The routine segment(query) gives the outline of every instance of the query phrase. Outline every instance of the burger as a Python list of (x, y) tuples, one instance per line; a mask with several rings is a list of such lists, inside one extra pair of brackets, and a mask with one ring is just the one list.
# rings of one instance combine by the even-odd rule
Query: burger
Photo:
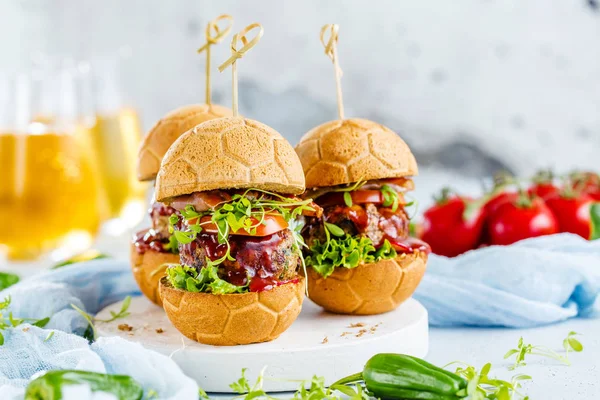
[(308, 217), (301, 233), (306, 244), (305, 259), (307, 269), (308, 295), (311, 300), (325, 309), (334, 313), (370, 315), (391, 311), (411, 296), (424, 274), (430, 248), (425, 242), (409, 237), (410, 223), (407, 211), (407, 194), (414, 186), (411, 177), (418, 173), (416, 160), (405, 142), (396, 134), (384, 126), (366, 119), (348, 119), (328, 122), (313, 129), (303, 136), (296, 148), (305, 173), (307, 190), (306, 195), (322, 208), (322, 217)]
[[(161, 301), (158, 292), (158, 281), (164, 274), (166, 263), (175, 263), (179, 261), (177, 244), (169, 229), (169, 217), (175, 213), (174, 209), (161, 203), (153, 202), (149, 211), (151, 227), (138, 232), (134, 236), (130, 246), (130, 255), (133, 274), (143, 294), (154, 303), (161, 306)], [(139, 149), (137, 168), (137, 176), (140, 181), (151, 181), (155, 179), (162, 159), (170, 146), (179, 136), (202, 122), (212, 119), (231, 115), (231, 111), (224, 107), (216, 105), (189, 105), (172, 111), (159, 121), (144, 138)]]
[(176, 211), (170, 218), (170, 225), (178, 244), (180, 263), (169, 266), (166, 276), (160, 280), (160, 293), (167, 316), (180, 333), (193, 340), (209, 345), (238, 345), (269, 341), (276, 338), (288, 328), (300, 313), (304, 295), (304, 278), (298, 273), (303, 261), (301, 248), (303, 244), (298, 225), (302, 215), (317, 216), (317, 209), (310, 200), (296, 197), (305, 191), (304, 175), (301, 164), (291, 145), (275, 130), (259, 122), (239, 117), (229, 117), (204, 122), (181, 136), (171, 147), (163, 159), (156, 183), (156, 199)]

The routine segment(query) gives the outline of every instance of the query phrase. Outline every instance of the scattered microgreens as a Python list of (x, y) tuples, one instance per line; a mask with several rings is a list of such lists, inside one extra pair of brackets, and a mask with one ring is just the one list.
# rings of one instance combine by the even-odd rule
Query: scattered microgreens
[[(532, 380), (531, 376), (524, 374), (517, 374), (511, 377), (510, 381), (498, 379), (488, 376), (492, 368), (492, 363), (487, 363), (478, 371), (474, 366), (461, 362), (452, 362), (442, 368), (446, 369), (452, 365), (458, 365), (454, 372), (468, 381), (467, 387), (455, 394), (457, 399), (467, 398), (471, 400), (529, 400), (528, 396), (519, 391), (522, 387), (522, 382)], [(292, 400), (341, 400), (337, 393), (342, 394), (346, 398), (353, 400), (367, 400), (371, 398), (364, 383), (351, 385), (335, 384), (328, 388), (323, 377), (313, 376), (310, 380), (300, 381), (300, 387), (293, 395)], [(243, 368), (241, 378), (229, 386), (236, 392), (241, 395), (235, 398), (246, 400), (259, 399), (274, 400), (278, 399), (268, 395), (263, 387), (265, 369), (264, 367), (257, 379), (255, 384), (251, 386), (245, 375), (247, 370)], [(563, 343), (566, 352), (583, 350), (583, 345), (574, 336), (579, 335), (575, 332), (569, 332)], [(200, 390), (200, 398), (207, 399), (206, 393)], [(538, 349), (541, 347), (536, 345), (533, 349)], [(519, 346), (522, 347), (522, 339)]]
[(112, 318), (105, 320), (98, 320), (75, 305), (71, 303), (71, 307), (75, 310), (88, 322), (88, 326), (82, 336), (90, 341), (94, 341), (97, 337), (97, 331), (95, 326), (95, 322), (102, 322), (106, 323), (114, 321), (114, 320), (126, 317), (131, 314), (127, 311), (130, 305), (131, 301), (131, 296), (127, 296), (124, 300), (121, 308), (119, 312), (110, 311)]
[(571, 331), (563, 341), (563, 347), (566, 353), (562, 356), (556, 352), (545, 346), (535, 346), (531, 344), (526, 344), (522, 337), (519, 339), (517, 348), (509, 350), (505, 355), (503, 359), (507, 359), (514, 355), (515, 355), (515, 363), (508, 369), (513, 370), (519, 367), (526, 365), (525, 358), (528, 354), (550, 358), (558, 361), (566, 365), (570, 365), (571, 364), (568, 358), (569, 351), (581, 352), (583, 349), (583, 345), (574, 336), (578, 335), (578, 333)]
[(34, 326), (42, 328), (47, 325), (51, 318), (47, 317), (42, 319), (22, 318), (17, 318), (13, 316), (12, 312), (9, 312), (7, 317), (2, 311), (5, 310), (10, 306), (11, 301), (11, 297), (7, 296), (4, 300), (0, 302), (0, 342), (0, 346), (4, 344), (4, 336), (1, 331), (2, 331), (8, 328), (13, 328), (18, 326), (23, 323), (27, 322)]
[(521, 387), (521, 381), (532, 379), (529, 375), (519, 374), (512, 377), (510, 382), (503, 380), (489, 377), (489, 373), (492, 367), (491, 363), (485, 364), (479, 371), (473, 366), (460, 362), (454, 362), (445, 366), (444, 368), (454, 364), (459, 364), (455, 371), (456, 374), (465, 378), (468, 382), (467, 388), (462, 391), (457, 393), (457, 396), (467, 397), (471, 400), (482, 400), (489, 399), (506, 400), (517, 399), (528, 400), (529, 398), (518, 391)]
[[(230, 201), (221, 203), (209, 210), (198, 213), (192, 205), (188, 205), (180, 212), (186, 223), (187, 231), (174, 228), (179, 224), (179, 218), (175, 213), (169, 218), (171, 235), (178, 243), (188, 244), (195, 240), (197, 236), (208, 225), (217, 230), (217, 239), (219, 243), (226, 245), (225, 253), (218, 259), (214, 260), (206, 259), (206, 272), (203, 272), (199, 282), (189, 281), (202, 292), (207, 288), (215, 289), (214, 287), (217, 283), (223, 287), (219, 290), (235, 290), (222, 284), (227, 282), (220, 280), (216, 273), (216, 267), (227, 260), (236, 261), (231, 255), (231, 248), (229, 242), (229, 235), (242, 230), (252, 235), (256, 234), (259, 227), (266, 224), (266, 216), (281, 216), (287, 223), (293, 235), (293, 248), (300, 256), (302, 267), (306, 268), (301, 250), (305, 245), (300, 232), (302, 226), (297, 222), (297, 218), (305, 211), (315, 212), (310, 205), (311, 199), (290, 198), (271, 192), (258, 189), (247, 189), (244, 193), (233, 194)], [(176, 276), (190, 275), (191, 271), (179, 269), (168, 276), (172, 279)], [(180, 284), (172, 282), (173, 286), (181, 288)], [(241, 287), (240, 292), (247, 288)], [(185, 276), (186, 281), (190, 278)], [(197, 277), (191, 276), (195, 280)]]
[(364, 263), (371, 263), (379, 261), (383, 259), (391, 259), (397, 257), (397, 252), (386, 239), (380, 248), (376, 249), (369, 238), (364, 236), (354, 237), (345, 233), (339, 226), (326, 222), (324, 223), (326, 239), (322, 244), (320, 240), (314, 240), (310, 247), (310, 253), (305, 260), (307, 266), (311, 266), (314, 270), (324, 277), (330, 276), (336, 267), (354, 268)]
[[(292, 400), (341, 400), (342, 398), (335, 393), (338, 392), (342, 394), (347, 398), (353, 400), (369, 400), (370, 398), (365, 388), (361, 385), (334, 385), (328, 388), (323, 377), (313, 376), (310, 380), (300, 381), (299, 389), (293, 394)], [(252, 386), (245, 375), (247, 369), (242, 369), (242, 376), (235, 382), (230, 385), (233, 390), (240, 395), (236, 397), (237, 399), (248, 400), (255, 399), (276, 400), (278, 399), (267, 394), (263, 387), (264, 380), (269, 378), (264, 377), (266, 366), (259, 374), (255, 383)]]
[(234, 398), (240, 399), (247, 400), (258, 398), (270, 400), (274, 400), (275, 398), (268, 395), (263, 388), (264, 374), (266, 368), (265, 366), (260, 373), (254, 385), (250, 386), (249, 382), (245, 376), (246, 368), (242, 369), (242, 375), (240, 379), (230, 385), (230, 388), (240, 395)]
[(153, 389), (149, 389), (146, 395), (146, 399), (148, 400), (153, 399), (158, 399), (158, 393), (157, 391)]

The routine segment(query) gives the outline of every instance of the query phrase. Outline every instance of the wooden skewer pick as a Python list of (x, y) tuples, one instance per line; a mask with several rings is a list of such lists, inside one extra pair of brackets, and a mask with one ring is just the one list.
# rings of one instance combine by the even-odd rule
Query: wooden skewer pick
[[(224, 38), (231, 30), (233, 22), (233, 17), (227, 14), (223, 14), (208, 23), (205, 31), (207, 43), (196, 51), (199, 53), (206, 51), (206, 104), (211, 105), (211, 96), (210, 67), (211, 55), (210, 46), (221, 42)], [(220, 21), (227, 21), (227, 25), (222, 29), (218, 26)]]
[[(218, 67), (219, 71), (222, 72), (230, 65), (232, 66), (232, 108), (234, 117), (238, 117), (238, 85), (236, 63), (238, 59), (243, 57), (245, 53), (256, 45), (263, 35), (264, 31), (262, 25), (258, 23), (254, 23), (249, 25), (240, 32), (234, 35), (232, 39), (231, 46), (232, 56)], [(254, 29), (258, 30), (256, 36), (249, 41), (246, 37), (247, 34)], [(244, 46), (238, 50), (237, 47), (239, 39)]]
[[(339, 119), (344, 120), (344, 112), (341, 82), (342, 71), (339, 66), (338, 62), (337, 49), (339, 26), (336, 24), (327, 24), (322, 27), (320, 34), (320, 38), (321, 42), (325, 48), (325, 54), (330, 58), (334, 65), (334, 69), (336, 85), (338, 112)], [(330, 33), (328, 40), (325, 40), (326, 35), (329, 31)]]

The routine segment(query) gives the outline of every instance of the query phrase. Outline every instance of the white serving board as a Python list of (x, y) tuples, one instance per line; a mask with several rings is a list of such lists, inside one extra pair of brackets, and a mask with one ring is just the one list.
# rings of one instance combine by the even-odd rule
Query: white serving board
[[(253, 381), (266, 365), (265, 377), (277, 379), (265, 379), (265, 389), (271, 392), (297, 390), (299, 380), (308, 379), (315, 375), (325, 377), (328, 384), (348, 375), (361, 371), (366, 361), (374, 354), (384, 352), (404, 353), (424, 358), (428, 350), (428, 318), (426, 309), (414, 299), (410, 299), (393, 312), (372, 316), (346, 316), (327, 313), (306, 298), (301, 314), (295, 323), (275, 341), (243, 346), (222, 347), (203, 345), (185, 338), (172, 326), (163, 310), (143, 297), (133, 298), (129, 309), (130, 315), (110, 323), (97, 323), (98, 336), (119, 336), (171, 357), (181, 368), (186, 375), (196, 380), (203, 389), (209, 392), (231, 392), (229, 385), (240, 377), (242, 368), (248, 368), (247, 375)], [(118, 311), (121, 306), (120, 302), (107, 307), (96, 316), (100, 319), (110, 318), (110, 311)], [(121, 324), (126, 324), (134, 329), (124, 332), (117, 327)], [(363, 325), (350, 327), (352, 323)]]

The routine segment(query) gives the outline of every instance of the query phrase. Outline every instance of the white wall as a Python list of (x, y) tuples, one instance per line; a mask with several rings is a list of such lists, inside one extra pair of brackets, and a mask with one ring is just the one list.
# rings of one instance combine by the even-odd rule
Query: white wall
[[(257, 20), (265, 26), (265, 37), (239, 64), (242, 113), (272, 125), (294, 142), (313, 125), (335, 118), (335, 96), (332, 67), (317, 37), (323, 23), (335, 22), (341, 24), (339, 50), (347, 115), (378, 119), (406, 137), (423, 163), (435, 163), (473, 175), (485, 174), (504, 164), (518, 173), (528, 173), (540, 166), (553, 166), (561, 170), (575, 166), (600, 169), (600, 13), (585, 1), (509, 0), (306, 0), (302, 1), (262, 0), (247, 1), (151, 0), (70, 0), (0, 0), (0, 66), (7, 68), (23, 65), (33, 50), (90, 57), (95, 53), (106, 53), (128, 44), (133, 51), (128, 67), (128, 89), (143, 113), (146, 127), (168, 110), (188, 102), (203, 102), (203, 57), (194, 53), (202, 43), (206, 21), (225, 11), (236, 17), (235, 30)], [(215, 98), (229, 104), (230, 75), (214, 73)], [(227, 44), (215, 50), (215, 60), (227, 59)]]

